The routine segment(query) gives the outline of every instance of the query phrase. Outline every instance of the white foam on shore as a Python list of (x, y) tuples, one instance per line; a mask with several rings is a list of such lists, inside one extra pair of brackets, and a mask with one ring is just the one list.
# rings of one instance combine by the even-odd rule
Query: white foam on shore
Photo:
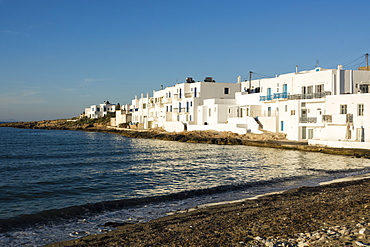
[(319, 183), (319, 185), (326, 185), (335, 183), (344, 182), (360, 180), (370, 178), (370, 173), (366, 173), (366, 174), (355, 175), (342, 178)]
[[(240, 199), (238, 200), (226, 201), (211, 203), (203, 204), (186, 210), (168, 213), (168, 215), (171, 215), (179, 213), (184, 213), (193, 211), (204, 208), (221, 205), (237, 203), (241, 203), (246, 201), (249, 200), (255, 200), (262, 197), (272, 195), (281, 194), (287, 191), (288, 190), (284, 190), (280, 191), (272, 192), (262, 194), (247, 198)], [(366, 174), (355, 175), (337, 179), (330, 180), (330, 181), (321, 182), (320, 181), (319, 186), (326, 185), (343, 182), (360, 180), (370, 178), (370, 173), (366, 173)]]

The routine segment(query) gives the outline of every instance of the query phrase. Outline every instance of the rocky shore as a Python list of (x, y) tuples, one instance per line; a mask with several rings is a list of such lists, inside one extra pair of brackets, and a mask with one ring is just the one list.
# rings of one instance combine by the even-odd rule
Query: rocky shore
[(104, 132), (122, 135), (127, 137), (136, 138), (158, 139), (162, 140), (173, 141), (197, 143), (203, 143), (225, 145), (244, 145), (286, 149), (307, 151), (341, 155), (353, 156), (359, 158), (370, 158), (370, 150), (362, 149), (354, 149), (334, 148), (314, 146), (310, 146), (305, 142), (290, 141), (285, 139), (285, 134), (268, 132), (266, 131), (262, 134), (257, 134), (249, 133), (241, 135), (230, 132), (202, 131), (167, 132), (160, 128), (146, 130), (115, 128), (109, 127), (106, 122), (100, 123), (84, 123), (83, 121), (61, 120), (45, 120), (43, 121), (6, 123), (0, 124), (0, 127), (8, 127), (34, 129), (72, 130), (99, 132)]
[[(248, 199), (242, 201), (212, 206), (202, 206), (145, 223), (127, 224), (120, 222), (111, 223), (118, 226), (117, 230), (99, 235), (91, 235), (80, 239), (47, 245), (56, 247), (65, 246), (370, 246), (370, 179), (357, 180), (314, 187), (304, 187), (287, 191), (279, 194), (263, 196), (252, 200)], [(120, 129), (108, 127), (102, 123), (91, 124), (65, 120), (52, 120), (46, 121), (1, 124), (0, 127), (65, 130), (76, 130), (112, 133), (134, 138), (146, 138), (185, 142), (237, 145), (245, 145), (300, 150), (351, 156), (361, 158), (370, 158), (369, 150), (328, 148), (308, 146), (307, 143), (290, 141), (286, 140), (284, 135), (266, 132), (260, 135), (252, 134), (239, 135), (231, 132), (195, 131), (176, 133), (165, 132), (161, 129), (143, 130)]]
[(145, 223), (129, 224), (121, 224), (116, 230), (104, 234), (92, 235), (80, 239), (47, 245), (48, 247), (116, 246), (266, 246), (270, 247), (277, 246), (370, 246), (370, 179), (365, 179), (312, 187), (303, 187), (287, 191), (279, 194), (267, 195), (258, 198), (212, 206), (203, 206), (184, 212), (179, 212), (172, 215)]

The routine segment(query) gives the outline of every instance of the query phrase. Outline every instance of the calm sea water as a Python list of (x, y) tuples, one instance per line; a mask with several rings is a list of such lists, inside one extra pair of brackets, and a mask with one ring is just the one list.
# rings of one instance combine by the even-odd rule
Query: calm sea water
[(36, 246), (109, 230), (103, 223), (110, 222), (142, 222), (159, 217), (164, 216), (168, 213), (206, 203), (240, 199), (268, 192), (306, 185), (315, 185), (319, 182), (341, 177), (369, 172), (370, 160), (314, 153), (243, 146), (229, 146), (172, 142), (166, 141), (128, 138), (113, 134), (69, 131), (0, 128), (0, 246)]

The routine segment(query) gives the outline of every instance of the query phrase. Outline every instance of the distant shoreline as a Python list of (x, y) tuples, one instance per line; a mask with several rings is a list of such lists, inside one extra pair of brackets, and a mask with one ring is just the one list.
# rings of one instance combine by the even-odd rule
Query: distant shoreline
[(277, 133), (267, 132), (263, 134), (255, 134), (251, 133), (240, 135), (230, 132), (204, 131), (167, 132), (162, 129), (157, 129), (141, 130), (117, 128), (110, 127), (103, 124), (81, 124), (68, 120), (48, 120), (29, 122), (12, 122), (0, 124), (0, 127), (6, 127), (30, 129), (70, 130), (75, 130), (91, 132), (102, 132), (121, 135), (132, 138), (141, 138), (194, 143), (202, 143), (224, 145), (241, 145), (273, 148), (313, 152), (318, 152), (328, 154), (351, 156), (358, 158), (370, 158), (370, 150), (364, 149), (338, 148), (315, 146), (309, 146), (306, 142), (302, 142), (286, 140), (284, 135)]

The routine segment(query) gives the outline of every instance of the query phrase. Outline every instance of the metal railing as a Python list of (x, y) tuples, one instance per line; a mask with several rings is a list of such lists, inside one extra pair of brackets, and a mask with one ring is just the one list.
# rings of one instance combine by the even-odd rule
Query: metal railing
[(323, 115), (323, 122), (332, 123), (332, 115)]
[(327, 95), (331, 95), (331, 93), (330, 91), (327, 91), (319, 93), (301, 94), (297, 94), (289, 95), (289, 100), (293, 100), (306, 99), (313, 99), (326, 97)]
[(316, 123), (317, 121), (317, 117), (300, 117), (300, 123)]
[(274, 99), (288, 99), (289, 94), (286, 92), (282, 92), (284, 93), (275, 93), (272, 95), (260, 96), (260, 101), (270, 101)]
[(346, 114), (346, 123), (353, 123), (353, 114)]

